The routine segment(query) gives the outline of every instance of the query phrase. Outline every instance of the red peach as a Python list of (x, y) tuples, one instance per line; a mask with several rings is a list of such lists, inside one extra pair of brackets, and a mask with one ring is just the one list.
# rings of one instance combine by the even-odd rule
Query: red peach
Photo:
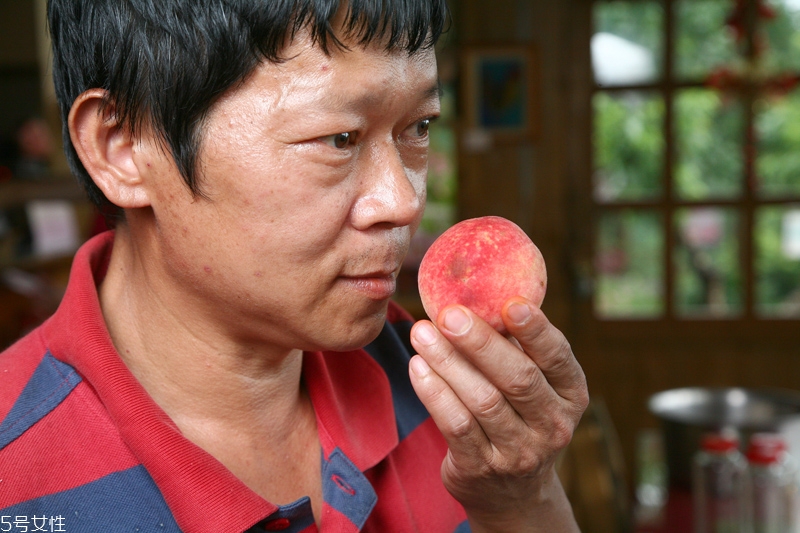
[(545, 295), (547, 282), (545, 262), (538, 248), (519, 226), (504, 218), (495, 216), (487, 216), (461, 221), (444, 232), (430, 247), (421, 261), (418, 277), (419, 292), (425, 312), (434, 322), (445, 305), (460, 304), (466, 306), (501, 333), (505, 334), (506, 330), (501, 317), (502, 308), (508, 299), (515, 296), (524, 296), (540, 307)]

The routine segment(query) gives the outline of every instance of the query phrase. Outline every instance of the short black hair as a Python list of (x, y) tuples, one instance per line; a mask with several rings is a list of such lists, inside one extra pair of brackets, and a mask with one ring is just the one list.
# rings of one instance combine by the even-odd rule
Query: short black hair
[(112, 104), (119, 124), (136, 135), (146, 125), (164, 141), (189, 189), (196, 195), (201, 194), (197, 172), (197, 161), (204, 119), (216, 99), (228, 89), (241, 82), (263, 61), (281, 62), (283, 48), (300, 30), (308, 30), (315, 44), (328, 53), (332, 47), (345, 48), (336, 35), (331, 21), (341, 8), (346, 10), (341, 29), (344, 39), (362, 46), (375, 41), (385, 42), (386, 50), (406, 50), (409, 54), (434, 46), (449, 20), (445, 0), (49, 0), (47, 14), (53, 49), (53, 79), (62, 117), (65, 152), (71, 169), (86, 190), (90, 199), (109, 217), (121, 215), (121, 210), (107, 199), (90, 178), (71, 143), (67, 120), (72, 104), (81, 93), (95, 87), (108, 91), (104, 105)]

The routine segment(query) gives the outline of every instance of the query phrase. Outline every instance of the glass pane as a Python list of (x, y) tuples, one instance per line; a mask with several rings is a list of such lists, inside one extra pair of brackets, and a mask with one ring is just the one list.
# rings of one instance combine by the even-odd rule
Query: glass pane
[(594, 191), (595, 198), (601, 202), (657, 199), (662, 192), (664, 141), (663, 135), (664, 107), (663, 99), (657, 94), (630, 91), (622, 93), (597, 93), (594, 98), (594, 154), (595, 158)]
[(596, 315), (600, 318), (655, 318), (664, 314), (664, 273), (663, 268), (664, 254), (663, 223), (660, 214), (649, 210), (623, 210), (603, 213), (599, 221), (596, 245), (595, 267), (596, 273), (595, 298), (594, 302)]
[(456, 144), (455, 131), (452, 124), (454, 113), (454, 89), (453, 84), (442, 84), (441, 115), (440, 120), (431, 125), (429, 132), (429, 145), (426, 207), (420, 229), (431, 234), (438, 235), (455, 223), (455, 214), (457, 185)]
[(754, 232), (755, 244), (755, 289), (756, 311), (759, 316), (773, 318), (800, 318), (800, 206), (773, 206), (757, 209)]
[(705, 89), (680, 90), (675, 99), (675, 128), (677, 147), (677, 158), (675, 172), (675, 190), (678, 197), (685, 200), (722, 199), (736, 198), (742, 194), (744, 178), (743, 160), (744, 118), (743, 106), (738, 101), (715, 90)]
[(766, 3), (775, 12), (775, 17), (770, 19), (761, 18), (762, 30), (765, 40), (765, 44), (763, 48), (763, 68), (769, 74), (786, 73), (787, 70), (800, 71), (800, 36), (798, 32), (800, 28), (800, 3), (796, 0), (770, 0)]
[(739, 227), (738, 211), (728, 208), (685, 208), (676, 211), (676, 247), (674, 255), (675, 271), (675, 302), (677, 315), (684, 318), (721, 318), (739, 316), (743, 308), (742, 276), (738, 243)]
[(675, 49), (675, 73), (678, 78), (684, 80), (702, 80), (723, 67), (731, 68), (739, 59), (736, 48), (735, 38), (726, 21), (732, 10), (731, 0), (679, 0), (675, 5), (676, 26)]
[(756, 173), (758, 177), (757, 191), (761, 197), (784, 197), (792, 195), (800, 195), (800, 91), (796, 90), (787, 95), (765, 98), (759, 102), (759, 112), (756, 118), (757, 144)]
[(615, 1), (615, 2), (595, 2), (594, 13), (595, 32), (591, 42), (592, 62), (596, 84), (603, 86), (614, 86), (650, 83), (660, 78), (662, 70), (663, 30), (663, 10), (660, 1)]

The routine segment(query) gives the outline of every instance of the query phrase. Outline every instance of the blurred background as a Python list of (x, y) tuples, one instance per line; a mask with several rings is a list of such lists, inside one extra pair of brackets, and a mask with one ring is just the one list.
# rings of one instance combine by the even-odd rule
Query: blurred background
[[(767, 391), (782, 404), (765, 406), (768, 420), (800, 410), (794, 393), (800, 386), (800, 0), (450, 0), (455, 22), (438, 47), (444, 117), (432, 127), (428, 211), (405, 265), (396, 298), (418, 317), (424, 316), (416, 292), (416, 267), (426, 248), (439, 233), (458, 220), (485, 215), (505, 216), (520, 225), (541, 249), (548, 265), (549, 287), (543, 309), (567, 336), (587, 375), (593, 402), (559, 468), (584, 531), (689, 531), (690, 512), (687, 491), (676, 482), (672, 434), (664, 431), (666, 415), (651, 404), (655, 394), (675, 389), (739, 391), (725, 400), (745, 405), (751, 391)], [(0, 345), (5, 346), (46, 317), (59, 302), (74, 248), (103, 226), (69, 176), (61, 150), (60, 125), (50, 84), (43, 0), (0, 0)]]

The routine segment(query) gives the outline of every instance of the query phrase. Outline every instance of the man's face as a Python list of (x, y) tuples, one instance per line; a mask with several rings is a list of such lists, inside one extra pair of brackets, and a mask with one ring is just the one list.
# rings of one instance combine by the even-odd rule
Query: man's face
[(350, 51), (333, 50), (330, 57), (300, 38), (283, 55), (292, 59), (280, 64), (263, 63), (242, 85), (227, 92), (214, 106), (205, 123), (199, 163), (203, 197), (193, 197), (182, 182), (170, 157), (147, 162), (155, 182), (151, 195), (153, 222), (149, 236), (159, 255), (156, 268), (177, 300), (170, 304), (209, 319), (220, 332), (250, 342), (306, 349), (353, 349), (371, 340), (380, 331), (396, 276), (424, 208), (428, 150), (427, 121), (439, 115), (436, 62), (433, 51), (387, 53), (379, 46), (362, 49), (355, 44)]

